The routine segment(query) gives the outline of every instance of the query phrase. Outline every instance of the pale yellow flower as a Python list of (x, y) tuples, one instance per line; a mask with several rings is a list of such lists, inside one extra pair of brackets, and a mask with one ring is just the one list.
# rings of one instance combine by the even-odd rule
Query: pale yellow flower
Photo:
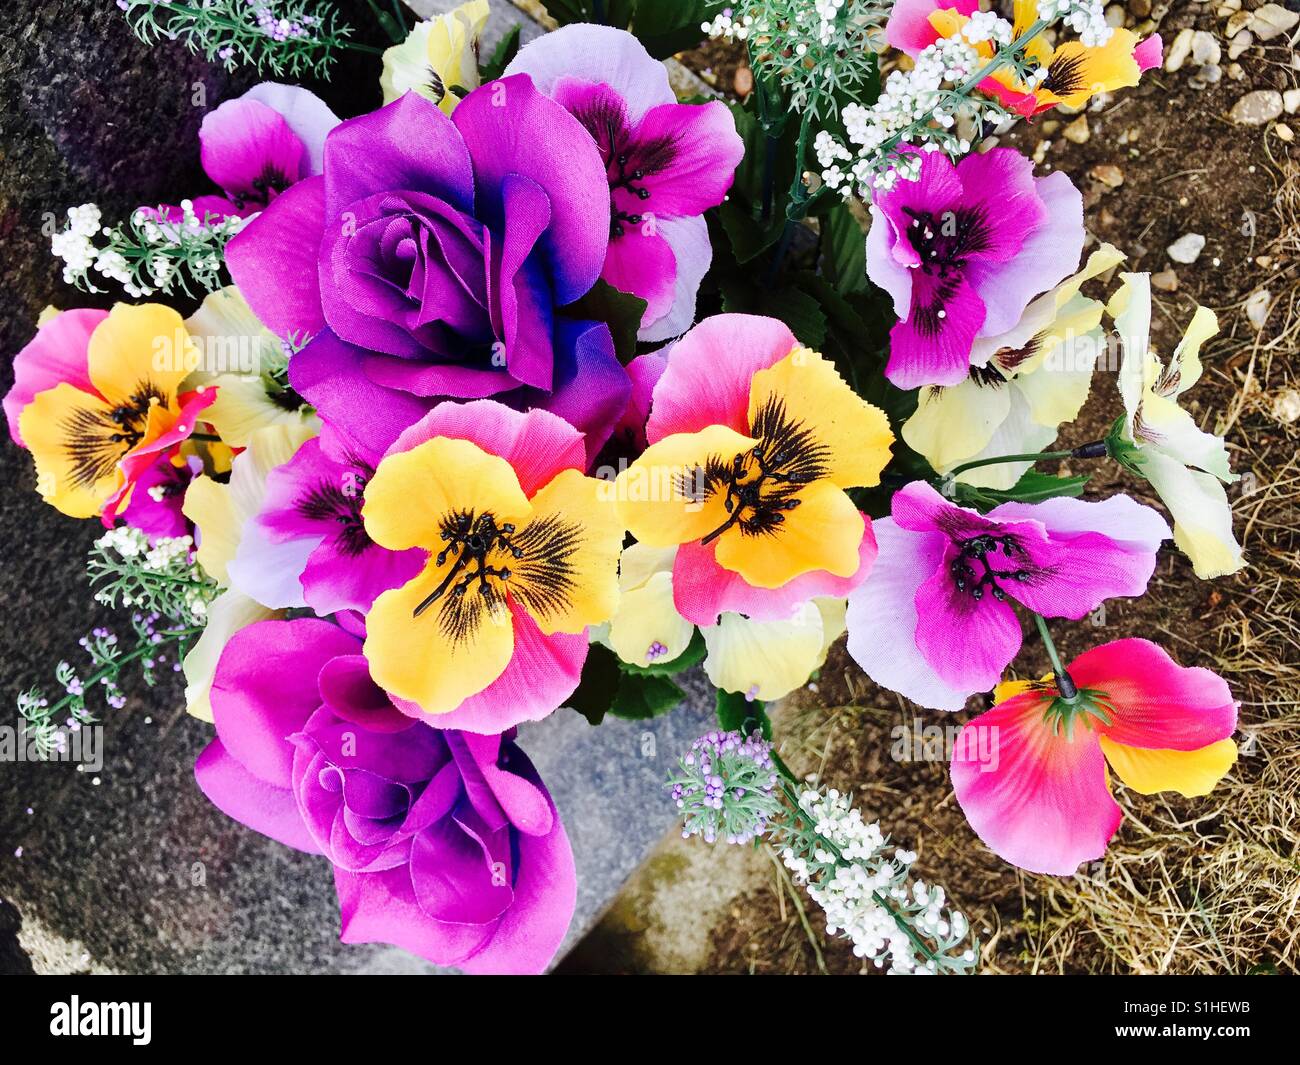
[(467, 91), (478, 88), (478, 39), (488, 19), (489, 11), (487, 0), (470, 0), (450, 12), (416, 24), (404, 42), (384, 51), (381, 81), (385, 105), (411, 90), (435, 101), (447, 115), (452, 112), (459, 98), (452, 88), (457, 87)]

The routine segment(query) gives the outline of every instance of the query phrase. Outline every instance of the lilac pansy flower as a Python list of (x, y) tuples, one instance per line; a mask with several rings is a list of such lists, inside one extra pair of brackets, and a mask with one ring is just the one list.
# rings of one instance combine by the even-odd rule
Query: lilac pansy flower
[(330, 859), (339, 900), (343, 942), (389, 942), (433, 962), (475, 973), (537, 973), (546, 970), (569, 926), (577, 894), (573, 856), (563, 825), (545, 786), (510, 734), (485, 736), (435, 729), (399, 713), (370, 678), (360, 638), (319, 618), (260, 622), (235, 634), (222, 654), (210, 694), (217, 735), (198, 758), (194, 773), (202, 791), (224, 813), (278, 842)]
[(891, 295), (899, 321), (893, 326), (886, 377), (899, 388), (959, 384), (970, 372), (972, 346), (978, 336), (996, 336), (1015, 326), (1032, 298), (1056, 285), (1077, 268), (1084, 241), (1081, 195), (1063, 172), (1034, 179), (1031, 161), (1011, 149), (995, 148), (985, 153), (969, 155), (954, 165), (942, 151), (922, 154), (918, 179), (901, 181), (875, 198), (867, 242), (867, 270), (872, 281)]
[(703, 213), (724, 201), (745, 148), (729, 111), (719, 100), (700, 105), (678, 104), (664, 64), (654, 59), (631, 33), (610, 27), (576, 24), (542, 36), (523, 48), (507, 69), (507, 74), (522, 73), (581, 122), (598, 146), (605, 168), (611, 212), (609, 249), (601, 275), (609, 284), (648, 301), (638, 339), (650, 342), (679, 336), (694, 323), (697, 289), (711, 262), (711, 248)]
[[(246, 217), (261, 211), (280, 194), (307, 177), (321, 173), (325, 137), (341, 121), (326, 104), (305, 88), (267, 81), (253, 87), (241, 97), (223, 102), (205, 116), (199, 130), (202, 169), (221, 190), (223, 194), (194, 197), (197, 217)], [(171, 221), (181, 221), (181, 208), (165, 204), (156, 212)]]
[(299, 576), (305, 603), (322, 616), (345, 610), (368, 611), (378, 594), (412, 580), (424, 564), (424, 553), (418, 550), (395, 552), (376, 545), (367, 534), (361, 516), (364, 490), (383, 454), (360, 450), (338, 451), (331, 448), (329, 439), (317, 437), (306, 442), (287, 463), (268, 473), (264, 503), (255, 521), (263, 538), (274, 543), (315, 542)]
[(378, 111), (344, 122), (325, 139), (322, 176), (307, 178), (279, 196), (229, 244), (226, 257), (233, 276), (255, 313), (279, 336), (314, 337), (290, 362), (290, 383), (316, 409), (340, 448), (381, 449), (389, 438), (381, 423), (411, 424), (441, 399), (495, 398), (517, 407), (544, 407), (586, 432), (588, 456), (594, 456), (626, 405), (631, 385), (616, 357), (607, 325), (561, 317), (559, 309), (585, 295), (600, 275), (608, 242), (609, 209), (603, 165), (594, 144), (571, 114), (536, 90), (525, 75), (486, 84), (461, 101), (450, 118), (429, 100), (411, 92)]
[(926, 707), (959, 710), (971, 694), (992, 690), (1020, 648), (1022, 635), (1013, 602), (1046, 617), (1083, 618), (1108, 598), (1141, 596), (1150, 578), (1160, 543), (1172, 533), (1157, 512), (1121, 494), (1096, 503), (1061, 497), (1035, 504), (1008, 502), (983, 515), (948, 501), (925, 482), (915, 481), (894, 495), (891, 516), (872, 523), (880, 550), (874, 569), (848, 599), (849, 653), (874, 681)]

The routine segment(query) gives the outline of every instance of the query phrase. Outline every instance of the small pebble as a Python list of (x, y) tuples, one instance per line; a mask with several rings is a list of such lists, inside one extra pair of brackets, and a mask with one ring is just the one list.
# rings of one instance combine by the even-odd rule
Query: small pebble
[(1285, 143), (1292, 143), (1295, 136), (1294, 132), (1290, 126), (1285, 123), (1279, 122), (1272, 127), (1272, 132), (1281, 140)]
[(1165, 71), (1172, 73), (1181, 69), (1191, 52), (1194, 31), (1190, 28), (1183, 28), (1174, 38), (1165, 57)]
[(1287, 89), (1283, 94), (1284, 110), (1289, 114), (1293, 114), (1300, 110), (1300, 88)]
[(1194, 263), (1198, 259), (1206, 244), (1206, 238), (1202, 235), (1195, 233), (1187, 233), (1177, 240), (1166, 249), (1170, 259), (1177, 263), (1186, 264)]
[(1178, 287), (1178, 276), (1172, 268), (1151, 275), (1150, 282), (1152, 287), (1164, 292), (1176, 292)]
[(1097, 164), (1090, 170), (1090, 174), (1094, 179), (1111, 188), (1118, 188), (1123, 184), (1124, 178), (1123, 172), (1119, 167), (1112, 164)]
[(1082, 114), (1063, 128), (1062, 134), (1065, 139), (1077, 144), (1084, 144), (1090, 139), (1090, 131), (1086, 114)]
[(1291, 424), (1300, 418), (1300, 392), (1295, 389), (1286, 389), (1274, 397), (1271, 405), (1274, 417), (1283, 424)]
[(1254, 39), (1249, 30), (1243, 29), (1231, 37), (1228, 50), (1228, 60), (1234, 61), (1253, 45)]
[(1226, 38), (1233, 39), (1246, 30), (1253, 18), (1254, 12), (1238, 10), (1229, 17), (1223, 31)]
[(733, 88), (737, 95), (743, 98), (747, 96), (754, 90), (754, 79), (752, 71), (748, 66), (741, 66), (736, 71), (733, 80)]
[(1260, 126), (1275, 119), (1283, 113), (1283, 101), (1282, 94), (1275, 90), (1256, 90), (1240, 98), (1233, 106), (1230, 117), (1237, 124)]
[(1260, 41), (1268, 41), (1290, 32), (1300, 20), (1300, 13), (1289, 10), (1276, 3), (1268, 3), (1252, 12), (1250, 27)]
[(1244, 308), (1246, 316), (1252, 325), (1258, 330), (1262, 330), (1267, 319), (1272, 300), (1271, 293), (1266, 289), (1258, 289), (1247, 300)]
[(1214, 36), (1205, 30), (1196, 30), (1193, 35), (1191, 43), (1191, 57), (1194, 62), (1199, 65), (1218, 63), (1220, 56), (1220, 45)]

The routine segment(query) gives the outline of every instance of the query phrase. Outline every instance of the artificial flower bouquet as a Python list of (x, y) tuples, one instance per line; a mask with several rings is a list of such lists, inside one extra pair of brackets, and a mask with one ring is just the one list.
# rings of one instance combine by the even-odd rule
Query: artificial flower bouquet
[[(970, 972), (979, 956), (965, 917), (847, 797), (790, 773), (765, 706), (807, 683), (846, 630), (848, 653), (875, 683), (935, 712), (955, 711), (992, 692), (952, 751), (952, 788), (974, 831), (1001, 858), (1036, 873), (1066, 875), (1101, 855), (1122, 821), (1106, 768), (1135, 791), (1205, 795), (1234, 763), (1235, 702), (1224, 681), (1139, 638), (1105, 643), (1062, 663), (1048, 621), (1083, 619), (1111, 598), (1141, 596), (1169, 539), (1207, 579), (1242, 567), (1223, 484), (1233, 479), (1224, 447), (1180, 406), (1216, 320), (1201, 308), (1172, 354), (1151, 348), (1148, 277), (1122, 271), (1123, 251), (1088, 238), (1076, 184), (987, 139), (1043, 112), (1130, 87), (1160, 58), (1160, 40), (1108, 27), (1097, 0), (1018, 0), (1008, 9), (967, 0), (758, 0), (545, 4), (558, 28), (521, 47), (518, 28), (489, 53), (478, 46), (490, 8), (477, 0), (412, 25), (401, 5), (371, 5), (395, 41), (374, 63), (384, 106), (342, 118), (294, 79), (353, 45), (329, 4), (259, 0), (180, 4), (117, 0), (142, 39), (178, 38), (216, 63), (257, 66), (273, 78), (207, 113), (196, 148), (210, 183), (109, 227), (92, 204), (74, 208), (52, 244), (72, 285), (127, 296), (109, 309), (49, 310), (20, 354), (4, 408), (13, 442), (31, 452), (40, 496), (65, 515), (104, 523), (88, 566), (98, 599), (124, 609), (128, 634), (87, 634), (88, 672), (60, 663), (54, 696), (32, 688), (18, 709), (43, 751), (62, 743), (64, 721), (94, 721), (93, 690), (120, 709), (127, 670), (184, 672), (187, 709), (214, 731), (194, 770), (201, 790), (232, 819), (331, 864), (346, 943), (384, 941), (465, 972), (541, 972), (553, 960), (575, 909), (574, 861), (556, 805), (516, 740), (516, 726), (562, 713), (642, 719), (669, 712), (683, 697), (673, 675), (699, 665), (717, 690), (718, 728), (684, 752), (665, 792), (691, 835), (740, 843), (766, 839), (858, 954), (893, 972)], [(663, 59), (709, 36), (744, 50), (754, 84), (743, 100), (677, 96)], [(1101, 441), (1066, 440), (1115, 339), (1124, 414)], [(1041, 469), (1061, 459), (1117, 463), (1149, 482), (1169, 516), (1121, 494), (1083, 499), (1087, 479)], [(1013, 675), (1026, 624), (1045, 644), (1052, 672), (1035, 680)]]

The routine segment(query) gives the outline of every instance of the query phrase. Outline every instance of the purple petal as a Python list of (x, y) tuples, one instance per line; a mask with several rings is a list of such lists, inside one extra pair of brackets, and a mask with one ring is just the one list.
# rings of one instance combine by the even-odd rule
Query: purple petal
[(1022, 639), (1020, 625), (1012, 606), (987, 594), (977, 602), (968, 591), (958, 591), (947, 565), (954, 552), (949, 548), (940, 567), (922, 582), (915, 595), (915, 607), (918, 620), (915, 631), (916, 645), (922, 656), (946, 686), (958, 692), (991, 691), (998, 683), (1004, 670), (1018, 652)]
[(207, 175), (231, 196), (265, 202), (273, 194), (278, 194), (310, 173), (310, 156), (301, 139), (296, 135), (282, 115), (267, 105), (247, 98), (225, 101), (205, 116), (200, 128), (201, 162)]
[(287, 787), (277, 787), (250, 772), (226, 750), (220, 739), (214, 738), (199, 756), (195, 764), (195, 777), (201, 791), (226, 815), (282, 844), (313, 854), (322, 853), (305, 826), (292, 791)]
[(387, 106), (340, 124), (327, 138), (324, 151), (325, 203), (331, 219), (339, 218), (352, 204), (373, 195), (399, 190), (427, 194), (443, 200), (462, 212), (471, 212), (474, 201), (474, 187), (469, 154), (455, 127), (437, 105), (417, 93), (408, 93)]
[(264, 82), (254, 86), (241, 99), (254, 100), (270, 107), (282, 115), (290, 128), (307, 149), (309, 158), (309, 173), (315, 175), (323, 172), (323, 148), (327, 136), (341, 121), (324, 101), (308, 90), (297, 86), (271, 82)]
[(911, 306), (906, 320), (895, 323), (891, 332), (890, 354), (885, 372), (887, 378), (899, 388), (909, 389), (927, 385), (957, 385), (969, 374), (971, 347), (984, 322), (985, 308), (981, 298), (966, 276), (954, 274), (943, 280), (914, 268)]
[(473, 160), (478, 217), (501, 233), (505, 214), (504, 191), (506, 174), (515, 174), (531, 179), (544, 190), (550, 202), (551, 223), (541, 242), (550, 262), (556, 303), (562, 305), (575, 301), (592, 287), (601, 272), (608, 243), (610, 219), (608, 186), (604, 165), (593, 141), (574, 117), (535, 89), (527, 75), (515, 75), (480, 87), (457, 105), (452, 118)]
[(296, 184), (276, 198), (226, 245), (226, 262), (236, 285), (258, 318), (277, 335), (301, 341), (320, 332), (324, 325), (317, 265), (324, 228), (324, 178), (310, 177)]

